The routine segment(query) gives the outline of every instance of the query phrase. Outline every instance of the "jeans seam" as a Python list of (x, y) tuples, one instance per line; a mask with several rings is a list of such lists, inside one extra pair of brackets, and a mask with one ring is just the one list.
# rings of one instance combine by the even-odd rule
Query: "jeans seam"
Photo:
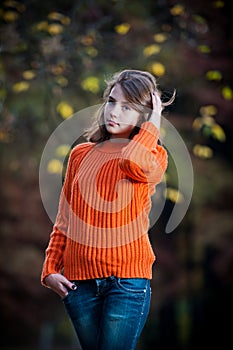
[(136, 342), (139, 336), (139, 331), (141, 328), (142, 321), (142, 317), (144, 313), (144, 310), (146, 305), (147, 293), (148, 289), (148, 285), (147, 283), (144, 294), (144, 299), (141, 310), (140, 315), (140, 320), (138, 324), (137, 331), (136, 331), (134, 339), (132, 345), (133, 346), (132, 349), (133, 350), (135, 345), (135, 340)]
[(117, 288), (120, 290), (122, 290), (129, 293), (144, 294), (145, 292), (146, 290), (147, 292), (147, 285), (148, 281), (147, 280), (146, 286), (141, 289), (142, 290), (132, 289), (128, 289), (124, 287), (121, 283), (121, 278), (117, 278), (116, 283)]

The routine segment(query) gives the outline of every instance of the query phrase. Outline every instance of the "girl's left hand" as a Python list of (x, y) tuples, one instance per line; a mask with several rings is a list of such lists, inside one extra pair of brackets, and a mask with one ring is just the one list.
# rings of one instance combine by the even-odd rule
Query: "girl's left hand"
[(150, 117), (149, 120), (151, 122), (156, 126), (159, 131), (160, 127), (161, 121), (161, 116), (163, 108), (162, 106), (162, 102), (157, 92), (155, 92), (151, 94), (152, 102), (152, 112)]

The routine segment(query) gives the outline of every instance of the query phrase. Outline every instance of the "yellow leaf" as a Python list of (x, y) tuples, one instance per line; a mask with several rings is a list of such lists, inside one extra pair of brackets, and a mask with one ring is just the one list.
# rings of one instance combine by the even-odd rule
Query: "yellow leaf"
[(58, 12), (52, 12), (48, 14), (48, 18), (51, 20), (57, 21), (61, 20), (64, 16), (64, 15)]
[(178, 190), (170, 187), (168, 187), (165, 191), (165, 198), (166, 198), (175, 203), (182, 203), (184, 200), (183, 194)]
[(159, 43), (162, 43), (167, 40), (167, 35), (163, 33), (158, 33), (154, 35), (154, 40)]
[(217, 110), (216, 106), (212, 105), (207, 105), (205, 106), (201, 106), (200, 110), (200, 114), (203, 116), (207, 116), (205, 115), (211, 116), (216, 115), (218, 110)]
[(61, 161), (57, 159), (51, 159), (48, 164), (47, 167), (48, 172), (52, 174), (62, 174), (63, 170), (63, 165)]
[(63, 31), (63, 26), (61, 24), (57, 24), (53, 23), (55, 24), (49, 24), (47, 30), (50, 35), (57, 35), (62, 33)]
[(153, 63), (150, 68), (152, 72), (152, 73), (160, 77), (161, 75), (162, 77), (165, 73), (165, 67), (162, 63), (156, 62), (157, 63)]
[(169, 173), (166, 171), (163, 178), (165, 178), (162, 180), (166, 183), (169, 181), (170, 177)]
[(174, 6), (170, 9), (170, 13), (174, 16), (178, 16), (184, 14), (184, 6), (180, 4), (178, 4)]
[(207, 80), (218, 81), (220, 81), (222, 79), (222, 75), (220, 71), (216, 70), (209, 70), (206, 74), (206, 76)]
[(208, 159), (213, 157), (213, 150), (209, 147), (204, 145), (196, 144), (193, 148), (193, 154), (198, 157), (202, 159)]
[(116, 26), (114, 27), (116, 28), (114, 28), (117, 33), (121, 35), (123, 35), (127, 34), (130, 28), (130, 24), (128, 23), (123, 23), (121, 24), (120, 24)]
[(48, 29), (48, 22), (46, 21), (42, 21), (38, 23), (37, 23), (35, 27), (37, 29), (35, 30), (42, 31), (47, 31)]
[(32, 80), (36, 75), (35, 71), (33, 70), (27, 70), (23, 72), (22, 75), (24, 79), (28, 80)]
[(63, 18), (61, 20), (62, 24), (67, 26), (68, 25), (69, 25), (71, 21), (69, 17), (67, 16), (63, 16)]
[(100, 87), (99, 86), (99, 79), (93, 76), (91, 76), (85, 79), (81, 82), (81, 87), (82, 85), (83, 90), (93, 92), (91, 93), (96, 93), (98, 92)]
[(223, 1), (215, 1), (211, 4), (213, 4), (213, 7), (218, 8), (223, 8), (225, 6), (225, 2)]
[(143, 51), (144, 56), (147, 57), (152, 56), (150, 55), (156, 54), (160, 52), (161, 48), (159, 45), (153, 44), (152, 45), (146, 46)]
[(214, 124), (215, 126), (215, 119), (213, 117), (206, 115), (205, 114), (202, 118), (203, 124), (204, 125), (212, 127)]
[(91, 57), (96, 57), (98, 55), (98, 51), (95, 47), (91, 46), (90, 46), (86, 48), (86, 53)]
[(225, 100), (231, 100), (233, 97), (233, 93), (232, 89), (228, 86), (226, 86), (222, 88), (222, 96), (223, 96)]
[(48, 19), (50, 19), (52, 21), (59, 21), (64, 25), (69, 25), (71, 20), (70, 19), (69, 17), (62, 14), (63, 13), (55, 12), (51, 12), (50, 14), (49, 12)]
[(211, 132), (212, 136), (218, 140), (218, 141), (223, 142), (226, 140), (226, 136), (224, 131), (220, 125), (216, 124), (212, 127)]
[(63, 119), (67, 119), (67, 118), (71, 117), (71, 116), (74, 112), (73, 107), (66, 102), (65, 101), (61, 101), (57, 106), (57, 112), (61, 115)]
[(6, 11), (3, 15), (4, 20), (7, 22), (13, 22), (17, 20), (19, 16), (19, 14), (17, 12), (13, 11)]
[(206, 54), (211, 52), (211, 50), (209, 46), (207, 45), (200, 45), (199, 44), (198, 49), (201, 53), (205, 53)]
[(165, 138), (167, 134), (167, 133), (166, 129), (162, 126), (160, 128), (160, 132), (161, 138)]
[(65, 87), (67, 86), (69, 82), (67, 78), (63, 76), (59, 76), (55, 78), (55, 80), (59, 86), (60, 85), (61, 87)]
[(203, 123), (202, 118), (198, 118), (200, 117), (196, 118), (195, 118), (192, 125), (192, 128), (197, 131), (200, 130), (203, 125)]
[(13, 90), (15, 93), (19, 93), (25, 91), (29, 89), (30, 85), (27, 81), (22, 81), (15, 83), (13, 86)]
[(59, 146), (56, 149), (56, 155), (59, 157), (65, 157), (69, 152), (71, 148), (69, 145), (63, 144)]

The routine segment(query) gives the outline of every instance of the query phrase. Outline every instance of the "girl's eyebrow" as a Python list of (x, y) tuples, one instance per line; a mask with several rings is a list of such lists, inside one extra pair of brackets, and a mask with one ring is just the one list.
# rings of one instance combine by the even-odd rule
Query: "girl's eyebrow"
[(112, 101), (116, 101), (116, 99), (114, 97), (110, 96), (107, 98)]
[[(114, 102), (118, 102), (117, 101), (113, 96), (109, 95), (108, 99)], [(130, 103), (127, 101), (121, 101), (121, 103), (126, 104)]]

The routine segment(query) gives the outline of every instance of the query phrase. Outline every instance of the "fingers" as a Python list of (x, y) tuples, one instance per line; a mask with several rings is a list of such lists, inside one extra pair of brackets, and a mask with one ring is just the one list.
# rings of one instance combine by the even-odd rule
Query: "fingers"
[(64, 276), (58, 273), (59, 274), (51, 274), (46, 277), (45, 280), (46, 285), (62, 297), (66, 296), (68, 293), (69, 289), (71, 289), (75, 290), (77, 287), (75, 284), (70, 281)]
[(66, 287), (69, 289), (76, 289), (77, 287), (75, 284), (68, 280), (65, 276), (61, 275), (59, 275), (60, 279), (59, 277), (61, 283)]
[(157, 112), (157, 114), (161, 114), (162, 110), (162, 102), (160, 97), (157, 92), (153, 92), (151, 95), (152, 101), (152, 108), (154, 112)]
[(153, 123), (157, 128), (159, 131), (160, 127), (161, 119), (162, 107), (162, 103), (160, 97), (157, 92), (155, 92), (151, 94), (152, 106), (152, 112), (149, 121)]

